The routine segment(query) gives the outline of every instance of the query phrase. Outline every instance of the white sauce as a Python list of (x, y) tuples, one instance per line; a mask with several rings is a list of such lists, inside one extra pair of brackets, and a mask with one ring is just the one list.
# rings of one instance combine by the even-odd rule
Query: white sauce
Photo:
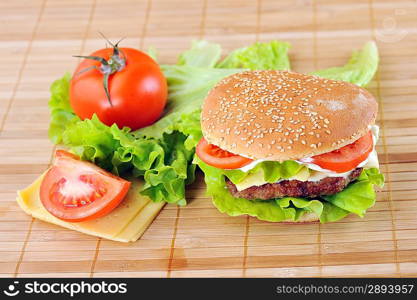
[(244, 166), (240, 168), (237, 168), (237, 170), (242, 170), (240, 171), (246, 172), (256, 167), (256, 165), (257, 165), (262, 162), (267, 161), (266, 159), (260, 159), (258, 160), (254, 160), (250, 163), (249, 164)]
[[(373, 149), (367, 158), (358, 165), (353, 169), (347, 172), (343, 173), (337, 173), (327, 169), (324, 169), (317, 165), (311, 162), (313, 158), (305, 158), (301, 161), (296, 160), (296, 162), (302, 165), (307, 166), (310, 170), (314, 170), (314, 171), (307, 181), (318, 181), (326, 177), (342, 177), (347, 178), (353, 170), (360, 167), (369, 168), (375, 167), (379, 169), (378, 157), (375, 148), (375, 146), (379, 137), (379, 128), (376, 124), (368, 127), (371, 130), (373, 139)], [(245, 172), (246, 172), (252, 169), (261, 162), (266, 161), (266, 159), (258, 159), (260, 160), (255, 160), (249, 164), (238, 169)], [(287, 179), (291, 180), (292, 178)]]

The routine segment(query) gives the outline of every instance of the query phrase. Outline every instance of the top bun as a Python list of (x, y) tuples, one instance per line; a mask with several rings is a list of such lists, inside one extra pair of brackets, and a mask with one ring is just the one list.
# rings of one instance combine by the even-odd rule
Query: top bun
[(248, 71), (229, 76), (220, 81), (209, 93), (204, 102), (202, 111), (201, 120), (203, 135), (208, 142), (230, 152), (254, 159), (265, 159), (277, 161), (294, 160), (321, 154), (335, 150), (351, 143), (363, 136), (369, 131), (369, 126), (375, 122), (377, 111), (377, 103), (372, 95), (368, 91), (353, 84), (287, 71)]

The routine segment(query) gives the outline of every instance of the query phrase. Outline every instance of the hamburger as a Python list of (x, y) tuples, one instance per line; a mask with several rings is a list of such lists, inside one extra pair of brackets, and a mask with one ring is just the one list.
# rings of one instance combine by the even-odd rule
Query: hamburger
[(374, 185), (383, 186), (384, 177), (380, 172), (375, 146), (377, 142), (379, 129), (375, 123), (378, 107), (376, 100), (368, 91), (353, 84), (287, 71), (247, 71), (224, 78), (208, 93), (202, 108), (201, 118), (202, 138), (196, 148), (196, 162), (205, 174), (208, 194), (212, 196), (214, 204), (220, 211), (233, 216), (245, 214), (267, 221), (278, 222), (336, 221), (351, 213), (363, 217), (367, 209), (374, 205), (376, 197)]

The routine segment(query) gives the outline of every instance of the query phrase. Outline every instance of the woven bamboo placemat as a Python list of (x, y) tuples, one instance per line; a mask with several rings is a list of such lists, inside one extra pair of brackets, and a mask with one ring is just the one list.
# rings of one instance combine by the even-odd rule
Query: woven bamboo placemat
[[(257, 0), (185, 0), (181, 1), (161, 0), (21, 0), (0, 1), (0, 276), (81, 276), (104, 277), (155, 276), (159, 277), (206, 276), (234, 277), (247, 276), (265, 277), (276, 276), (417, 276), (417, 55), (417, 1), (302, 0), (294, 1)], [(248, 217), (229, 217), (218, 212), (206, 196), (202, 175), (187, 191), (190, 204), (186, 207), (166, 206), (141, 239), (129, 245), (98, 239), (32, 219), (22, 212), (15, 201), (16, 191), (26, 186), (48, 167), (54, 146), (47, 140), (49, 84), (66, 71), (73, 71), (77, 62), (71, 55), (86, 54), (105, 45), (98, 31), (115, 40), (124, 37), (123, 45), (144, 49), (152, 46), (158, 49), (161, 63), (173, 63), (180, 52), (188, 48), (192, 40), (201, 38), (220, 43), (226, 51), (258, 41), (284, 40), (292, 43), (291, 56), (293, 69), (302, 72), (344, 64), (353, 49), (372, 39), (377, 41), (381, 55), (380, 70), (368, 89), (377, 97), (380, 107), (378, 122), (382, 136), (377, 146), (382, 170), (386, 176), (386, 185), (378, 194), (378, 202), (363, 219), (353, 216), (332, 224), (287, 225), (262, 222)]]

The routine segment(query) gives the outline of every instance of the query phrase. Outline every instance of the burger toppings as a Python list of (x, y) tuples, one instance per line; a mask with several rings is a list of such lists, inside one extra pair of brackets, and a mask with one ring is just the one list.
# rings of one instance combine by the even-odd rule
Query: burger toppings
[(351, 182), (358, 178), (363, 168), (358, 168), (353, 171), (350, 174), (347, 178), (341, 177), (326, 177), (317, 182), (309, 181), (289, 180), (285, 180), (275, 183), (267, 183), (260, 186), (252, 186), (246, 189), (239, 191), (236, 186), (230, 180), (226, 180), (226, 185), (233, 196), (236, 197), (254, 200), (257, 199), (266, 200), (276, 198), (280, 198), (288, 196), (291, 197), (299, 197), (312, 198), (320, 196), (331, 195), (335, 194), (341, 191)]
[(354, 142), (339, 149), (326, 153), (322, 154), (306, 159), (300, 159), (301, 162), (311, 162), (319, 166), (324, 169), (333, 171), (338, 173), (342, 173), (347, 172), (355, 168), (362, 162), (367, 159), (369, 155), (373, 149), (373, 138), (370, 130), (368, 133)]
[(196, 152), (199, 158), (206, 163), (211, 166), (223, 169), (236, 169), (247, 165), (253, 161), (253, 160), (232, 153), (225, 150), (223, 150), (219, 147), (208, 143), (203, 137), (199, 142), (196, 148)]
[[(301, 158), (296, 162), (307, 165), (308, 167), (322, 171), (341, 174), (340, 177), (345, 177), (350, 174), (344, 174), (356, 168), (367, 160), (374, 148), (374, 143), (376, 142), (377, 136), (375, 138), (371, 129), (367, 134), (350, 144), (330, 152), (306, 158)], [(245, 172), (254, 168), (257, 164), (267, 160), (253, 160), (224, 150), (219, 147), (208, 143), (203, 137), (196, 148), (196, 152), (200, 159), (211, 166), (223, 169), (239, 169)]]

